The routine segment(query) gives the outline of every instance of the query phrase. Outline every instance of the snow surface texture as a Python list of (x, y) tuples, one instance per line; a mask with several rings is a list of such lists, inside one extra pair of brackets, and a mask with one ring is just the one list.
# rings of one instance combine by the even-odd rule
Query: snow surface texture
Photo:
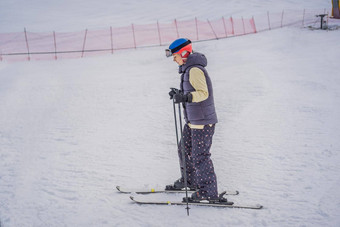
[[(139, 206), (130, 202), (128, 196), (114, 191), (117, 184), (132, 188), (162, 187), (176, 179), (179, 175), (172, 107), (168, 94), (169, 87), (179, 87), (179, 77), (175, 63), (164, 57), (164, 47), (117, 52), (113, 55), (93, 58), (59, 61), (0, 63), (0, 227), (15, 226), (274, 226), (340, 226), (340, 121), (340, 78), (337, 73), (339, 53), (338, 47), (340, 31), (311, 31), (307, 29), (286, 28), (278, 30), (230, 39), (196, 43), (193, 49), (206, 54), (209, 63), (207, 68), (213, 80), (219, 122), (216, 127), (212, 153), (220, 190), (239, 190), (241, 195), (228, 197), (237, 204), (264, 204), (264, 210), (245, 210), (192, 207), (188, 218), (184, 207), (168, 206)], [(269, 0), (264, 6), (259, 0), (239, 1), (204, 1), (183, 3), (187, 8), (192, 4), (192, 13), (174, 8), (176, 1), (133, 3), (103, 1), (95, 4), (80, 1), (52, 3), (41, 1), (1, 1), (0, 14), (5, 17), (0, 26), (5, 31), (26, 26), (41, 30), (62, 27), (66, 29), (82, 28), (84, 22), (93, 22), (92, 26), (101, 26), (113, 19), (122, 24), (159, 18), (187, 17), (199, 16), (206, 17), (244, 11), (247, 15), (253, 11), (291, 7), (330, 7), (323, 1), (286, 1), (279, 4)], [(180, 195), (149, 195), (142, 198), (169, 200), (180, 200)], [(59, 20), (47, 19), (51, 14)], [(147, 3), (153, 6), (150, 12)], [(73, 12), (76, 18), (68, 17)]]

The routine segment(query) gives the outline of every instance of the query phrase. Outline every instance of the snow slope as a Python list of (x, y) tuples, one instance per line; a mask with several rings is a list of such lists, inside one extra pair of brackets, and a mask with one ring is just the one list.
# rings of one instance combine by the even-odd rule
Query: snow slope
[[(164, 57), (164, 47), (124, 51), (107, 56), (74, 60), (9, 63), (0, 62), (0, 226), (244, 226), (340, 226), (340, 220), (340, 144), (339, 140), (340, 132), (340, 79), (336, 72), (339, 53), (335, 46), (339, 41), (340, 31), (328, 32), (294, 28), (286, 28), (252, 35), (215, 41), (195, 43), (194, 49), (206, 54), (209, 64), (207, 68), (212, 77), (219, 120), (213, 142), (212, 155), (220, 189), (240, 190), (240, 195), (228, 198), (236, 203), (245, 204), (261, 203), (265, 208), (259, 211), (192, 207), (189, 218), (183, 207), (139, 206), (130, 202), (127, 195), (116, 193), (113, 188), (118, 184), (134, 188), (162, 187), (179, 176), (172, 107), (167, 95), (169, 87), (179, 87), (179, 79), (175, 63)], [(7, 21), (14, 24), (11, 28), (1, 19), (1, 31), (17, 30), (24, 26), (44, 31), (53, 27), (67, 30), (82, 29), (84, 24), (96, 27), (104, 26), (111, 19), (123, 24), (138, 20), (142, 22), (184, 15), (183, 11), (175, 11), (173, 2), (144, 1), (131, 10), (132, 2), (119, 1), (114, 3), (106, 1), (96, 4), (80, 1), (62, 2), (57, 7), (38, 0), (29, 4), (22, 1), (2, 1), (0, 11)], [(213, 1), (205, 8), (206, 1), (195, 3), (188, 1), (185, 6), (192, 4), (194, 9), (187, 17), (223, 15), (222, 6), (230, 13), (244, 10), (246, 15), (252, 11), (239, 1)], [(275, 0), (262, 5), (260, 0), (253, 0), (249, 3), (257, 11), (297, 6), (321, 8), (330, 6), (323, 1), (287, 1), (274, 5)], [(60, 20), (48, 20), (47, 7), (53, 7), (51, 12)], [(179, 195), (167, 195), (166, 200), (179, 200)], [(13, 16), (20, 8), (26, 8), (25, 14)], [(150, 199), (165, 198), (161, 195), (142, 196)], [(155, 10), (150, 13), (146, 4), (152, 4)], [(69, 18), (71, 12), (78, 16), (74, 20)], [(116, 14), (111, 14), (110, 8), (115, 10)]]

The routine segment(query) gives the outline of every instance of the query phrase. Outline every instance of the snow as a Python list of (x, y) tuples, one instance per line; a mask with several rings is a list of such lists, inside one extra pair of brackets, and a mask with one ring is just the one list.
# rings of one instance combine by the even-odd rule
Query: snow
[[(227, 197), (238, 204), (263, 204), (263, 210), (250, 210), (191, 207), (189, 218), (183, 206), (139, 206), (130, 202), (127, 195), (117, 193), (114, 189), (116, 185), (134, 188), (161, 188), (179, 177), (172, 104), (168, 98), (168, 88), (180, 86), (177, 65), (164, 56), (164, 46), (116, 52), (112, 55), (81, 59), (8, 63), (0, 62), (0, 226), (250, 226), (340, 226), (340, 141), (340, 79), (337, 71), (339, 54), (338, 47), (340, 30), (328, 32), (291, 27), (234, 38), (195, 43), (193, 48), (207, 55), (208, 69), (213, 82), (218, 119), (213, 143), (212, 154), (220, 190), (240, 190), (240, 195)], [(245, 2), (235, 1), (187, 1), (180, 10), (176, 6), (183, 1), (114, 1), (93, 2), (89, 1), (30, 2), (5, 0), (0, 2), (1, 32), (18, 31), (24, 27), (38, 31), (63, 30), (80, 30), (87, 26), (97, 27), (135, 22), (144, 23), (179, 18), (208, 17), (237, 14), (246, 16), (268, 10), (279, 11), (283, 8), (329, 8), (331, 4), (324, 1), (303, 2), (295, 0), (277, 2), (253, 0)], [(180, 195), (137, 195), (145, 199), (180, 200)], [(189, 13), (184, 9), (193, 6)]]

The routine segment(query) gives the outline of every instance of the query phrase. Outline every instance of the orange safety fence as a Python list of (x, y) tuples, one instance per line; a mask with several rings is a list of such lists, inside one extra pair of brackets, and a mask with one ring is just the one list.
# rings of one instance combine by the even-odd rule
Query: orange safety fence
[(54, 32), (42, 33), (28, 32), (25, 28), (23, 32), (9, 33), (0, 33), (0, 61), (52, 60), (75, 58), (79, 58), (96, 55), (111, 54), (118, 50), (165, 45), (180, 37), (188, 38), (194, 42), (208, 40), (225, 38), (244, 35), (286, 26), (297, 25), (302, 26), (311, 22), (313, 14), (313, 22), (316, 11), (305, 11), (283, 11), (280, 13), (262, 15), (246, 19), (244, 18), (223, 17), (216, 20), (208, 20), (204, 21), (196, 18), (191, 20), (181, 21), (175, 20), (170, 23), (158, 23), (143, 25), (133, 24), (123, 27), (110, 27), (106, 29), (96, 30), (86, 30), (78, 32)]

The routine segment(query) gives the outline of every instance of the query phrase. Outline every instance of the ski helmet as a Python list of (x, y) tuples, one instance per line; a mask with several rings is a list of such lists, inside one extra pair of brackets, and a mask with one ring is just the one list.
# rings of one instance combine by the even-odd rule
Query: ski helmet
[[(190, 40), (185, 38), (180, 38), (174, 41), (174, 42), (170, 44), (169, 49), (166, 49), (166, 56), (169, 57), (176, 53), (182, 55), (182, 52), (185, 56), (186, 55), (186, 58), (191, 52), (192, 54), (192, 45)], [(183, 52), (187, 53), (185, 54)]]

